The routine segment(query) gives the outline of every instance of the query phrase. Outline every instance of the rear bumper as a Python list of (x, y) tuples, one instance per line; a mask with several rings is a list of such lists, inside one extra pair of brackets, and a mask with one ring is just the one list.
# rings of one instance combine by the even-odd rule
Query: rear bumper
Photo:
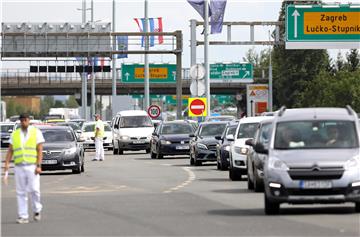
[[(189, 146), (189, 144), (168, 144), (166, 145), (160, 145), (159, 150), (159, 152), (163, 155), (189, 155), (190, 151)], [(183, 148), (188, 147), (185, 149)]]
[(145, 139), (143, 143), (137, 143), (133, 141), (118, 141), (119, 149), (124, 150), (136, 150), (134, 151), (141, 150), (145, 150), (150, 149), (150, 141), (146, 140)]

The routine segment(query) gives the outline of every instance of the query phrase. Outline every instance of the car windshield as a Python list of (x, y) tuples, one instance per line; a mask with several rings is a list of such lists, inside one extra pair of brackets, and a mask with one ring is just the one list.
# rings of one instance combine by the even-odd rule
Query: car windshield
[(226, 132), (226, 136), (229, 135), (234, 135), (236, 131), (237, 126), (229, 126)]
[(54, 129), (52, 130), (42, 130), (43, 135), (45, 140), (45, 142), (49, 143), (56, 142), (71, 142), (75, 140), (75, 139), (71, 131), (70, 130), (66, 130)]
[(111, 131), (111, 128), (109, 124), (108, 123), (104, 123), (104, 130), (107, 131)]
[(174, 124), (165, 124), (162, 126), (160, 134), (188, 134), (193, 133), (193, 130), (191, 125), (190, 124), (172, 123)]
[(1, 132), (3, 133), (7, 133), (9, 130), (14, 128), (14, 125), (1, 125)]
[(223, 133), (226, 126), (226, 124), (218, 123), (220, 124), (203, 124), (200, 129), (199, 135), (202, 137), (211, 136), (221, 136)]
[[(85, 124), (83, 130), (83, 132), (95, 132), (95, 123), (91, 123), (93, 124)], [(111, 131), (111, 127), (105, 122), (104, 123), (104, 131)]]
[(336, 148), (355, 148), (359, 147), (355, 123), (351, 121), (344, 121), (328, 120), (326, 121), (300, 121), (282, 122), (277, 124), (274, 145), (274, 149), (313, 149)]
[(69, 126), (70, 127), (75, 131), (79, 130), (81, 128), (75, 123), (58, 123), (58, 125), (63, 126)]
[(237, 136), (237, 138), (254, 138), (257, 128), (259, 124), (260, 123), (241, 123), (239, 129)]
[(128, 116), (124, 117), (121, 117), (119, 127), (122, 128), (129, 128), (146, 127), (153, 127), (153, 125), (150, 118), (146, 116)]

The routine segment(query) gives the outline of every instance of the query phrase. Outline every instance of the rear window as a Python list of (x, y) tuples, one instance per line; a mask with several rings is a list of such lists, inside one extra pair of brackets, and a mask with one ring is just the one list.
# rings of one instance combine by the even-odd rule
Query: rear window
[(226, 127), (226, 124), (203, 124), (200, 129), (199, 135), (203, 137), (208, 136), (221, 136), (223, 133)]
[(164, 124), (161, 129), (161, 134), (188, 134), (193, 133), (193, 127), (189, 124), (173, 123), (175, 124)]

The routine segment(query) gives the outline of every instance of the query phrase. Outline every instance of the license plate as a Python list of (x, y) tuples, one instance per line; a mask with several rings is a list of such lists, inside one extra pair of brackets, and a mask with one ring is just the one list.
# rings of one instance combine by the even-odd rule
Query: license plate
[(320, 180), (318, 181), (300, 181), (300, 188), (305, 189), (328, 189), (332, 188), (332, 183), (333, 182), (324, 180)]
[(176, 146), (176, 149), (179, 150), (184, 150), (189, 149), (189, 146), (185, 146), (187, 145), (183, 146)]
[(57, 160), (42, 160), (42, 164), (57, 164)]
[(133, 141), (134, 144), (143, 144), (146, 142), (143, 140), (136, 140), (138, 141)]

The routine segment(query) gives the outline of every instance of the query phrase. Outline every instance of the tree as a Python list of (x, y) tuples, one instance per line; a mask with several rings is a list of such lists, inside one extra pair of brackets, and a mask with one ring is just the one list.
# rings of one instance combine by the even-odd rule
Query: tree
[[(275, 107), (279, 107), (283, 105), (290, 107), (300, 107), (306, 104), (306, 98), (300, 94), (305, 91), (312, 80), (323, 70), (329, 67), (328, 55), (326, 50), (286, 50), (284, 45), (275, 45), (272, 56), (273, 60), (273, 79), (274, 101)], [(291, 4), (294, 2), (287, 1), (282, 3), (282, 5), (279, 17), (279, 21), (285, 21), (285, 10), (287, 4)], [(281, 25), (280, 30), (281, 38), (285, 38), (285, 27)], [(309, 1), (303, 3), (314, 4), (319, 3), (319, 1)]]
[(61, 108), (65, 107), (63, 102), (59, 100), (56, 100), (53, 106), (55, 108)]
[(263, 78), (263, 70), (267, 70), (269, 66), (269, 50), (263, 49), (265, 50), (260, 51), (260, 54), (258, 54), (255, 50), (255, 48), (250, 48), (246, 53), (244, 58), (243, 56), (243, 61), (245, 61), (252, 64), (253, 65), (254, 75), (255, 78)]
[(44, 96), (40, 103), (41, 110), (40, 113), (40, 117), (42, 117), (47, 114), (49, 113), (49, 109), (53, 107), (54, 107), (55, 101), (53, 96)]
[(360, 62), (359, 64), (360, 58), (360, 57), (357, 49), (351, 49), (349, 54), (348, 52), (346, 55), (346, 60), (347, 58), (346, 66), (349, 71), (356, 71), (360, 66)]
[(342, 56), (341, 52), (338, 52), (337, 57), (335, 64), (335, 67), (337, 71), (342, 71), (344, 69), (345, 65), (345, 63)]
[(66, 108), (78, 108), (79, 106), (76, 100), (75, 96), (71, 95), (73, 96), (69, 96), (68, 100), (66, 100), (65, 105)]

